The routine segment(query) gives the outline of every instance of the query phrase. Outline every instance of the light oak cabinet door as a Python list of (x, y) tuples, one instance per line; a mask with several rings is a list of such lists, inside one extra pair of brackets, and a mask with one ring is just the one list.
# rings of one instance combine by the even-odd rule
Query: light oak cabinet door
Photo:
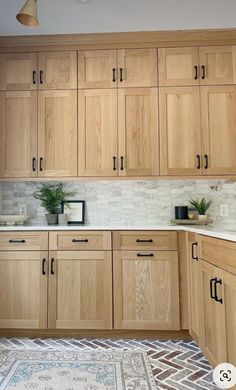
[(160, 159), (161, 168), (160, 166), (161, 175), (201, 175), (201, 141), (200, 118), (200, 108), (199, 87), (162, 87), (160, 90)]
[(148, 49), (124, 49), (118, 50), (118, 87), (151, 87), (157, 85), (157, 49)]
[(235, 67), (235, 60), (232, 46), (211, 46), (207, 47), (199, 47), (199, 56), (201, 68), (200, 84), (205, 85), (233, 84), (236, 80)]
[(159, 174), (159, 156), (158, 133), (158, 97), (156, 88), (126, 88), (118, 90), (118, 140), (119, 162), (119, 176), (150, 176)]
[(157, 251), (153, 252), (119, 251), (115, 251), (113, 256), (114, 288), (114, 323), (116, 329), (134, 329), (173, 330), (180, 329), (179, 298), (178, 263), (178, 255), (176, 251)]
[(38, 96), (39, 102), (39, 112), (38, 125), (39, 129), (38, 140), (39, 172), (39, 177), (51, 177), (76, 176), (77, 174), (77, 92), (75, 91), (61, 90), (63, 91), (40, 91)]
[[(56, 252), (50, 252), (50, 269), (51, 273), (49, 279), (49, 328), (60, 329), (112, 329), (112, 259), (111, 251), (58, 251)], [(51, 262), (55, 259), (55, 265)]]
[(22, 90), (37, 90), (37, 80), (38, 58), (38, 53), (9, 53), (5, 54), (0, 54), (0, 90), (15, 90), (13, 91)]
[(0, 328), (11, 328), (42, 329), (47, 327), (47, 252), (33, 251), (7, 251), (0, 251), (0, 296), (4, 299), (1, 299), (0, 312)]
[(235, 108), (236, 104), (236, 87), (232, 86), (213, 86), (211, 87), (201, 87), (201, 121), (203, 144), (203, 152), (204, 160), (203, 171), (204, 175), (221, 174), (236, 174), (236, 112)]
[(117, 50), (92, 50), (88, 51), (78, 51), (78, 88), (117, 88)]
[(79, 128), (78, 147), (78, 162), (79, 176), (117, 176), (117, 91), (113, 89), (98, 89), (94, 90), (79, 90), (78, 113)]
[(200, 279), (200, 269), (198, 251), (198, 236), (192, 233), (188, 233), (188, 267), (189, 273), (188, 277), (189, 289), (189, 331), (194, 340), (199, 344), (200, 332), (200, 313), (201, 309), (200, 304), (200, 293), (199, 289)]
[(192, 47), (183, 47), (179, 48), (163, 48), (158, 50), (159, 81), (159, 86), (178, 86), (199, 85), (199, 65), (198, 48)]
[(199, 286), (201, 314), (200, 329), (200, 346), (208, 359), (213, 366), (226, 361), (227, 357), (226, 346), (226, 339), (224, 313), (224, 305), (215, 300), (216, 293), (215, 288), (215, 279), (219, 280), (219, 269), (206, 261), (200, 260), (200, 282)]
[(9, 91), (9, 92), (0, 92), (0, 177), (36, 177), (37, 173), (36, 163), (37, 155), (37, 91)]
[(43, 52), (39, 53), (39, 66), (38, 85), (39, 89), (45, 89), (43, 90), (54, 89), (77, 89), (77, 53), (72, 51), (66, 51), (64, 52)]

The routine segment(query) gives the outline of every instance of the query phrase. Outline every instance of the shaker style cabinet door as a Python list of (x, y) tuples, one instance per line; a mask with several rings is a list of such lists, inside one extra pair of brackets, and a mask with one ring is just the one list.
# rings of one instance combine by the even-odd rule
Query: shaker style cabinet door
[(88, 51), (78, 51), (78, 88), (117, 88), (117, 50), (92, 50)]
[(148, 87), (157, 86), (157, 49), (124, 49), (118, 50), (118, 86), (122, 88), (123, 87)]
[(179, 48), (163, 48), (158, 50), (158, 54), (159, 86), (178, 86), (199, 85), (200, 71), (199, 67), (198, 48), (192, 47), (183, 47)]
[(92, 89), (88, 90), (79, 90), (78, 113), (79, 128), (78, 147), (78, 164), (79, 176), (117, 176), (118, 163), (117, 158), (117, 91), (113, 89)]
[(63, 89), (63, 90), (70, 89), (77, 89), (77, 55), (76, 51), (66, 51), (64, 52), (43, 52), (39, 53), (39, 61), (38, 84), (38, 88), (46, 90)]
[(37, 177), (37, 91), (9, 91), (7, 92), (0, 92), (0, 177), (10, 177), (14, 178), (19, 177)]
[(236, 86), (211, 86), (207, 87), (201, 87), (201, 122), (203, 145), (203, 175), (226, 174), (236, 175), (236, 109)]
[(60, 90), (62, 91), (40, 91), (38, 96), (39, 102), (39, 111), (38, 126), (39, 130), (38, 137), (38, 146), (39, 168), (38, 173), (40, 177), (50, 177), (77, 176), (77, 91)]
[(199, 87), (160, 87), (160, 108), (160, 167), (161, 175), (202, 175), (201, 146), (200, 113), (200, 108)]
[(40, 329), (47, 328), (47, 261), (48, 252), (32, 251), (0, 251), (0, 296), (4, 299), (1, 299), (0, 312), (0, 328), (9, 328)]
[(56, 251), (50, 253), (50, 264), (49, 268), (50, 272), (49, 281), (49, 328), (60, 329), (112, 329), (112, 262), (111, 251)]
[(113, 256), (114, 266), (114, 321), (115, 329), (151, 330), (176, 330), (180, 329), (179, 298), (178, 263), (178, 253), (174, 251), (115, 251)]
[(119, 163), (119, 176), (150, 176), (159, 174), (159, 154), (158, 131), (158, 103), (157, 88), (123, 88), (118, 90), (118, 141)]
[(37, 90), (37, 81), (38, 59), (38, 53), (7, 53), (5, 54), (0, 54), (0, 90), (15, 90), (13, 91), (22, 90)]

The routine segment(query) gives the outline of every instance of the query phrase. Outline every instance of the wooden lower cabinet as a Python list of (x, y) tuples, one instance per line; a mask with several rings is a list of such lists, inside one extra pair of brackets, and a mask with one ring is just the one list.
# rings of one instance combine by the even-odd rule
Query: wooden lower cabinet
[(50, 255), (49, 296), (48, 327), (55, 329), (112, 329), (112, 258), (111, 251), (51, 251)]
[(148, 252), (143, 251), (139, 252), (135, 251), (114, 251), (113, 258), (114, 262), (113, 266), (114, 278), (114, 327), (117, 329), (176, 330), (180, 329), (179, 300), (178, 256), (177, 251), (156, 251)]
[(1, 299), (0, 312), (0, 328), (14, 328), (37, 329), (47, 328), (47, 273), (48, 251), (0, 251), (0, 295)]

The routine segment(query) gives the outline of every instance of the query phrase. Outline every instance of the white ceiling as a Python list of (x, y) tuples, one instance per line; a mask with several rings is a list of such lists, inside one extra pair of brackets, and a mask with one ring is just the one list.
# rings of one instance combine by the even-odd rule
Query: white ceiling
[(16, 20), (15, 16), (26, 0), (0, 0), (0, 35), (16, 35), (49, 34), (124, 31), (134, 31), (155, 30), (178, 29), (219, 28), (232, 28), (236, 27), (236, 0), (88, 0), (84, 3), (82, 2), (87, 0), (38, 0), (40, 26), (36, 28), (27, 28), (20, 25)]

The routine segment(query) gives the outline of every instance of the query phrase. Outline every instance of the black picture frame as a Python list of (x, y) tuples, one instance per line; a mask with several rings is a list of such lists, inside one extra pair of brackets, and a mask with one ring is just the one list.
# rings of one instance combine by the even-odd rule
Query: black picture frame
[[(83, 225), (85, 222), (85, 201), (83, 200), (66, 200), (61, 202), (61, 210), (62, 214), (68, 214), (68, 224), (73, 225)], [(74, 209), (74, 214), (73, 212)]]

